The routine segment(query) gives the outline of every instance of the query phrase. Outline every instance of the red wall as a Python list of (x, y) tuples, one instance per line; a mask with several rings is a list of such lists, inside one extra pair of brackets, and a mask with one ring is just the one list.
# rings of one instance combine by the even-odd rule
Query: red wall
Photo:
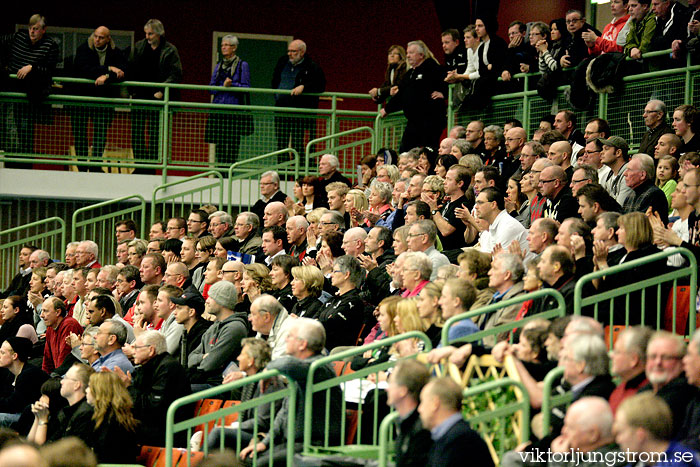
[[(160, 19), (165, 25), (167, 38), (179, 48), (184, 68), (184, 81), (190, 83), (208, 83), (210, 75), (212, 30), (263, 34), (288, 35), (304, 39), (308, 46), (308, 52), (320, 62), (327, 76), (328, 91), (365, 92), (382, 81), (388, 46), (395, 43), (404, 44), (413, 39), (423, 39), (440, 60), (443, 56), (440, 47), (440, 30), (460, 24), (452, 17), (439, 19), (433, 2), (417, 0), (388, 1), (384, 0), (335, 0), (286, 2), (267, 0), (245, 1), (124, 0), (104, 2), (73, 0), (69, 2), (45, 2), (41, 9), (50, 25), (91, 28), (103, 24), (113, 29), (134, 30), (136, 41), (143, 37), (142, 28), (147, 19), (152, 17)], [(505, 38), (507, 26), (513, 20), (529, 21), (562, 17), (568, 8), (583, 7), (584, 0), (501, 0), (499, 17), (500, 35)], [(12, 31), (14, 23), (24, 23), (37, 8), (35, 3), (24, 7), (15, 3), (12, 14), (6, 12), (0, 25), (4, 31)]]

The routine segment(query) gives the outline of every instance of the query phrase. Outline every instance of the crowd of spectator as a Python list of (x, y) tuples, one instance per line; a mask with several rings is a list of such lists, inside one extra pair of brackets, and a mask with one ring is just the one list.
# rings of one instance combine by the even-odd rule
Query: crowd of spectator
[[(0, 328), (0, 422), (39, 446), (71, 435), (82, 439), (101, 463), (133, 463), (137, 445), (164, 446), (166, 410), (180, 396), (251, 376), (265, 369), (278, 369), (298, 384), (295, 433), (287, 433), (288, 401), (243, 414), (234, 427), (217, 428), (207, 437), (208, 447), (241, 445), (240, 458), (283, 459), (287, 441), (300, 451), (304, 430), (305, 391), (310, 364), (321, 356), (417, 330), (428, 335), (434, 349), (422, 355), (428, 364), (448, 361), (462, 368), (472, 355), (492, 354), (497, 360), (512, 359), (534, 409), (541, 409), (543, 377), (556, 365), (565, 368), (560, 390), (572, 390), (575, 401), (567, 411), (553, 409), (553, 433), (534, 430), (536, 441), (502, 457), (503, 465), (534, 465), (541, 449), (690, 455), (686, 465), (697, 465), (700, 370), (698, 333), (687, 346), (681, 337), (658, 330), (657, 304), (665, 300), (664, 288), (630, 293), (596, 315), (584, 308), (582, 316), (528, 321), (511, 345), (508, 332), (458, 347), (441, 345), (442, 326), (453, 316), (545, 288), (560, 291), (571, 316), (575, 284), (584, 275), (649, 256), (671, 246), (683, 246), (700, 257), (700, 117), (695, 106), (681, 105), (670, 112), (662, 100), (650, 100), (640, 113), (648, 130), (638, 143), (611, 133), (607, 121), (595, 117), (579, 127), (574, 111), (564, 110), (542, 120), (531, 136), (515, 118), (489, 127), (477, 120), (451, 128), (443, 140), (445, 83), (473, 80), (479, 97), (499, 77), (508, 84), (516, 73), (537, 66), (558, 72), (596, 54), (625, 50), (633, 59), (653, 46), (673, 49), (677, 60), (696, 28), (694, 16), (671, 0), (611, 2), (614, 20), (600, 35), (577, 10), (568, 12), (565, 20), (529, 25), (530, 47), (524, 41), (527, 25), (515, 22), (509, 29), (510, 44), (496, 38), (492, 24), (479, 19), (464, 31), (468, 50), (459, 51), (459, 35), (447, 30), (442, 41), (450, 71), (439, 66), (421, 40), (409, 43), (403, 70), (401, 47), (390, 48), (386, 83), (370, 91), (374, 98), (403, 109), (409, 123), (399, 153), (387, 148), (361, 158), (361, 179), (356, 185), (341, 174), (339, 157), (327, 153), (319, 159), (319, 176), (305, 175), (285, 190), (275, 170), (260, 175), (260, 198), (247, 211), (227, 212), (208, 206), (144, 227), (127, 218), (116, 223), (116, 264), (100, 264), (98, 245), (90, 239), (69, 244), (62, 259), (27, 243), (19, 252), (19, 271), (0, 295), (3, 324)], [(372, 375), (372, 382), (386, 384), (382, 400), (400, 413), (397, 465), (452, 465), (471, 456), (478, 465), (491, 466), (491, 456), (482, 437), (461, 418), (462, 388), (448, 378), (432, 379), (426, 364), (403, 358), (423, 351), (423, 343), (409, 338), (352, 360), (354, 370), (402, 358), (392, 370)], [(553, 309), (551, 297), (508, 306), (450, 327), (449, 341)], [(597, 279), (583, 288), (585, 296), (618, 289), (685, 265), (677, 255)], [(338, 386), (313, 395), (313, 443), (341, 437), (339, 416), (326, 420), (326, 410), (339, 415), (343, 394)], [(279, 64), (281, 81), (298, 97), (306, 88), (295, 80), (315, 74), (309, 63), (293, 76), (294, 57), (304, 57), (305, 45), (296, 40)], [(236, 40), (223, 38), (230, 52), (218, 66), (244, 78), (248, 67), (235, 57)], [(152, 60), (164, 33), (149, 21), (144, 60)], [(603, 337), (603, 323), (626, 326), (609, 357)], [(244, 386), (239, 397), (248, 401), (285, 383)], [(330, 366), (317, 371), (317, 383), (336, 375)], [(308, 128), (293, 128), (283, 139), (291, 143)], [(201, 450), (203, 439), (175, 440)], [(192, 417), (186, 406), (175, 419)], [(664, 37), (679, 28), (684, 37)], [(283, 99), (279, 106), (301, 106)]]

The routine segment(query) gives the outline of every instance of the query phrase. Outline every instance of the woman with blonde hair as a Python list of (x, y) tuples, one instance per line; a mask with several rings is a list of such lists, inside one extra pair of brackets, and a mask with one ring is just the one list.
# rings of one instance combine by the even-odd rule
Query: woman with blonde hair
[(292, 292), (297, 301), (290, 313), (298, 317), (303, 317), (316, 319), (323, 306), (322, 302), (318, 298), (323, 291), (324, 277), (320, 269), (316, 266), (304, 265), (291, 268), (292, 281), (291, 282)]
[(350, 214), (351, 220), (351, 227), (358, 227), (362, 217), (361, 213), (368, 210), (369, 206), (368, 200), (363, 190), (357, 189), (350, 189), (346, 195), (346, 199), (344, 205), (346, 212)]
[(273, 289), (273, 288), (268, 268), (262, 264), (259, 263), (245, 264), (241, 283), (242, 291), (249, 301), (251, 303), (262, 294), (270, 293)]
[[(649, 256), (660, 252), (659, 248), (653, 244), (653, 231), (650, 221), (644, 213), (638, 212), (632, 212), (619, 216), (617, 234), (619, 243), (623, 245), (627, 252), (618, 265)], [(641, 290), (628, 293), (629, 302), (622, 298), (615, 301), (614, 306), (613, 323), (632, 325), (643, 324), (652, 328), (656, 329), (657, 305), (657, 285), (643, 289), (644, 298), (642, 303)], [(607, 275), (598, 282), (594, 281), (599, 293), (609, 290), (623, 288), (644, 280), (662, 275), (667, 271), (666, 258), (643, 264), (621, 273)], [(603, 270), (609, 268), (607, 261), (608, 249), (600, 242), (595, 242), (594, 247), (594, 260), (595, 270)], [(599, 313), (598, 319), (609, 322), (608, 312)], [(629, 309), (629, 322), (627, 323), (626, 313)], [(642, 317), (642, 306), (644, 306), (644, 312)]]
[(400, 45), (391, 45), (388, 51), (388, 62), (385, 74), (385, 80), (379, 88), (373, 88), (368, 92), (375, 102), (380, 103), (387, 99), (390, 95), (392, 96), (397, 93), (393, 88), (398, 85), (405, 74), (408, 70), (408, 66), (406, 62), (406, 50)]
[(472, 283), (477, 288), (477, 298), (469, 310), (474, 310), (484, 306), (493, 296), (495, 289), (488, 286), (489, 282), (488, 272), (491, 266), (491, 257), (487, 254), (474, 249), (468, 249), (459, 255), (458, 260), (460, 271), (459, 277)]
[(134, 462), (136, 455), (136, 431), (138, 424), (132, 413), (133, 402), (124, 384), (118, 375), (112, 372), (99, 372), (91, 375), (86, 393), (87, 402), (93, 407), (92, 419), (95, 424), (91, 446), (101, 464), (130, 464)]
[(392, 164), (387, 164), (377, 168), (377, 181), (392, 183), (392, 187), (399, 179), (400, 174), (399, 173), (398, 167)]
[(428, 284), (421, 290), (417, 304), (419, 315), (425, 328), (426, 335), (430, 338), (433, 349), (440, 343), (442, 328), (444, 323), (440, 306), (438, 302), (442, 293), (443, 281), (436, 281)]
[[(380, 333), (375, 337), (374, 341), (380, 340), (386, 337), (392, 337), (399, 334), (395, 321), (398, 303), (403, 300), (397, 296), (391, 296), (382, 300), (377, 307), (377, 319), (380, 329)], [(362, 355), (354, 357), (351, 363), (351, 369), (357, 371), (370, 365), (382, 363), (388, 360), (391, 355), (389, 346), (367, 351)]]
[(393, 231), (393, 246), (395, 255), (399, 255), (404, 252), (408, 251), (407, 241), (409, 230), (409, 226), (403, 226), (398, 228)]

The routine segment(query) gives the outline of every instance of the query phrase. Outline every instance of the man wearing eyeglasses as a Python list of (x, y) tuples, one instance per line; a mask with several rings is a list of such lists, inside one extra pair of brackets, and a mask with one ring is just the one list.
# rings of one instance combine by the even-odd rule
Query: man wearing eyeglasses
[(551, 166), (544, 169), (540, 175), (538, 187), (541, 194), (548, 199), (549, 204), (544, 211), (544, 217), (553, 219), (561, 223), (566, 219), (573, 217), (579, 217), (578, 212), (578, 201), (573, 197), (569, 186), (566, 174), (562, 168), (558, 166)]
[(582, 37), (583, 33), (589, 31), (595, 33), (596, 36), (601, 36), (602, 33), (586, 22), (581, 11), (577, 10), (568, 10), (565, 17), (567, 30), (571, 35), (564, 45), (567, 52), (560, 60), (561, 68), (566, 68), (576, 66), (583, 60), (589, 56), (588, 51), (588, 46)]
[(167, 239), (177, 239), (181, 241), (186, 237), (187, 229), (187, 223), (185, 219), (181, 217), (175, 217), (168, 220), (165, 234)]
[(639, 393), (650, 391), (663, 399), (669, 406), (673, 414), (673, 431), (674, 437), (682, 425), (686, 409), (695, 394), (694, 388), (688, 384), (686, 378), (683, 374), (683, 365), (682, 360), (686, 353), (686, 345), (681, 337), (665, 331), (657, 331), (651, 338), (647, 346), (646, 365), (646, 374), (649, 384), (639, 389)]
[(118, 222), (115, 227), (116, 229), (116, 234), (117, 244), (126, 240), (130, 241), (136, 238), (136, 225), (134, 221), (130, 219), (126, 219)]
[(665, 134), (674, 134), (674, 130), (668, 124), (666, 120), (666, 106), (664, 102), (660, 100), (650, 100), (645, 107), (642, 116), (647, 130), (642, 137), (639, 148), (639, 152), (652, 155), (653, 154), (661, 136)]
[(586, 145), (578, 158), (578, 165), (589, 165), (597, 169), (598, 176), (598, 180), (605, 180), (611, 171), (609, 167), (603, 164), (601, 160), (601, 155), (603, 147), (600, 138), (592, 137), (586, 141)]
[(186, 222), (188, 234), (200, 238), (211, 235), (208, 230), (209, 226), (209, 220), (208, 215), (204, 210), (197, 209), (190, 212)]

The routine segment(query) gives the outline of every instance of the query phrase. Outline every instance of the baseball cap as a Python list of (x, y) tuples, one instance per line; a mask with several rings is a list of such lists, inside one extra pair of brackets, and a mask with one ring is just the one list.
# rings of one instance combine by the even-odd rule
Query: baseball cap
[(203, 314), (205, 306), (205, 302), (203, 296), (198, 292), (185, 292), (182, 296), (178, 297), (173, 297), (169, 300), (173, 303), (177, 305), (184, 305), (189, 307), (195, 309), (198, 314)]

